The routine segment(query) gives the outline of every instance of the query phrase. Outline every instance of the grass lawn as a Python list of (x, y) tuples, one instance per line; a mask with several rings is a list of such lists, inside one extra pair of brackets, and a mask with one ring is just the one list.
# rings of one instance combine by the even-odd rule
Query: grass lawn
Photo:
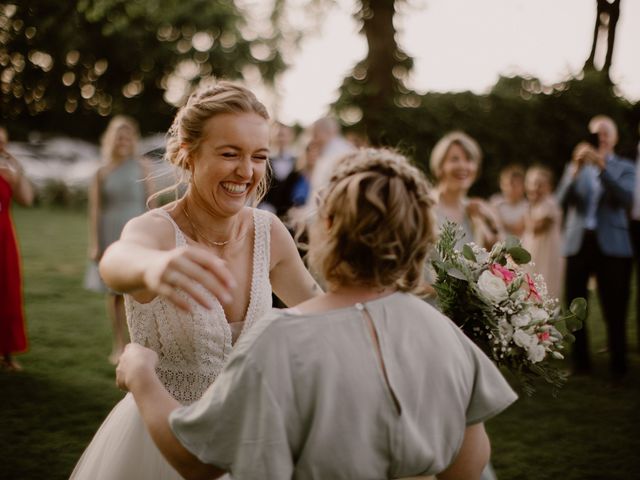
[[(85, 291), (81, 286), (86, 262), (86, 220), (83, 212), (42, 209), (16, 209), (14, 213), (23, 259), (25, 298), (30, 350), (19, 358), (25, 369), (24, 373), (0, 373), (0, 479), (66, 479), (80, 455), (101, 422), (113, 406), (124, 395), (114, 386), (114, 370), (107, 361), (111, 339), (102, 296)], [(606, 480), (640, 478), (640, 359), (635, 341), (635, 312), (631, 312), (629, 329), (630, 373), (623, 387), (613, 388), (608, 386), (607, 354), (593, 354), (596, 372), (592, 377), (573, 377), (557, 398), (543, 385), (534, 397), (523, 397), (509, 410), (486, 424), (492, 440), (494, 467), (500, 479), (597, 479)], [(605, 345), (603, 325), (594, 295), (588, 325), (594, 352)]]

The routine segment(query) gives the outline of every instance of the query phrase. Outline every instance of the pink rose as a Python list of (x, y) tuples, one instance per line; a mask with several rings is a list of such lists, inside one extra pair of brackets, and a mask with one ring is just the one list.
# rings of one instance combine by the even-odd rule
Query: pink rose
[(536, 289), (535, 284), (533, 280), (529, 274), (525, 274), (525, 278), (527, 282), (528, 290), (528, 294), (527, 299), (531, 298), (533, 296), (537, 301), (541, 301), (541, 298), (539, 294)]
[(542, 332), (538, 333), (538, 337), (541, 342), (548, 340), (550, 337), (550, 333), (546, 331), (544, 332)]
[(489, 268), (492, 274), (502, 279), (507, 285), (512, 282), (515, 277), (515, 273), (503, 266), (496, 263), (492, 263)]

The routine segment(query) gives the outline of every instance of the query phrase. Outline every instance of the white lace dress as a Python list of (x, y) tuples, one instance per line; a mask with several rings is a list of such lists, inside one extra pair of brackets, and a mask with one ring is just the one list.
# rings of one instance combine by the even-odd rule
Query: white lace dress
[[(184, 405), (195, 402), (214, 381), (226, 362), (232, 350), (232, 332), (221, 304), (214, 299), (215, 308), (208, 310), (192, 301), (193, 313), (184, 313), (159, 296), (145, 305), (125, 294), (126, 312), (131, 341), (155, 350), (159, 357), (157, 372), (161, 381), (174, 398)], [(182, 478), (166, 461), (154, 444), (143, 423), (132, 395), (128, 393), (114, 408), (100, 427), (71, 474), (71, 479), (94, 480), (158, 480)], [(253, 209), (254, 231), (253, 266), (249, 304), (241, 334), (246, 331), (272, 307), (272, 292), (269, 277), (270, 237), (270, 213)], [(177, 246), (186, 245), (185, 236), (165, 210), (157, 209), (156, 213), (170, 220), (174, 226)]]

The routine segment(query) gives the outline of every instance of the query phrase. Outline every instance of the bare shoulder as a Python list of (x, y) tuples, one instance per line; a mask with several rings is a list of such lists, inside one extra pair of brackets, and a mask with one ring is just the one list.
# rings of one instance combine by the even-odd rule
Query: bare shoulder
[(297, 254), (296, 245), (291, 233), (280, 219), (275, 215), (273, 213), (267, 212), (271, 219), (270, 227), (272, 264), (278, 263), (283, 258), (290, 255), (294, 252)]
[(164, 250), (168, 250), (175, 247), (175, 228), (172, 222), (158, 209), (154, 209), (146, 212), (128, 221), (124, 228), (121, 236), (121, 240), (129, 241)]

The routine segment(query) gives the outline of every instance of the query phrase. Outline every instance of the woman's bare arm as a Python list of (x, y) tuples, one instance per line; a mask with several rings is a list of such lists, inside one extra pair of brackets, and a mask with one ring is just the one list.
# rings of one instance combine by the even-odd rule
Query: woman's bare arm
[(271, 225), (271, 244), (272, 262), (270, 277), (274, 293), (288, 306), (294, 306), (315, 296), (321, 294), (322, 290), (306, 268), (297, 250), (294, 240), (282, 222), (274, 216)]
[(212, 308), (211, 303), (203, 291), (202, 287), (225, 304), (232, 300), (231, 291), (236, 286), (235, 281), (224, 261), (204, 247), (193, 245), (175, 248), (175, 234), (172, 225), (165, 219), (155, 214), (148, 212), (129, 221), (124, 228), (120, 239), (107, 248), (100, 263), (100, 272), (106, 284), (114, 290), (125, 293), (130, 293), (141, 301), (149, 301), (158, 295), (164, 296), (180, 308), (187, 311), (191, 309), (187, 300), (177, 292), (182, 291), (206, 308)]
[(225, 473), (214, 466), (203, 463), (183, 446), (178, 440), (171, 429), (169, 423), (169, 417), (170, 413), (181, 406), (167, 391), (155, 373), (155, 366), (157, 362), (157, 355), (153, 351), (136, 344), (128, 344), (120, 359), (116, 372), (116, 381), (119, 387), (130, 391), (133, 395), (142, 418), (149, 433), (157, 447), (170, 464), (186, 479), (214, 479)]
[(2, 158), (0, 161), (0, 173), (7, 181), (11, 186), (13, 199), (19, 204), (25, 206), (31, 206), (34, 198), (34, 192), (31, 183), (25, 175), (23, 166), (6, 150), (1, 150), (0, 154)]
[(438, 480), (478, 480), (489, 460), (490, 456), (490, 442), (485, 430), (483, 423), (467, 426), (461, 448), (453, 462), (448, 468), (436, 476)]

